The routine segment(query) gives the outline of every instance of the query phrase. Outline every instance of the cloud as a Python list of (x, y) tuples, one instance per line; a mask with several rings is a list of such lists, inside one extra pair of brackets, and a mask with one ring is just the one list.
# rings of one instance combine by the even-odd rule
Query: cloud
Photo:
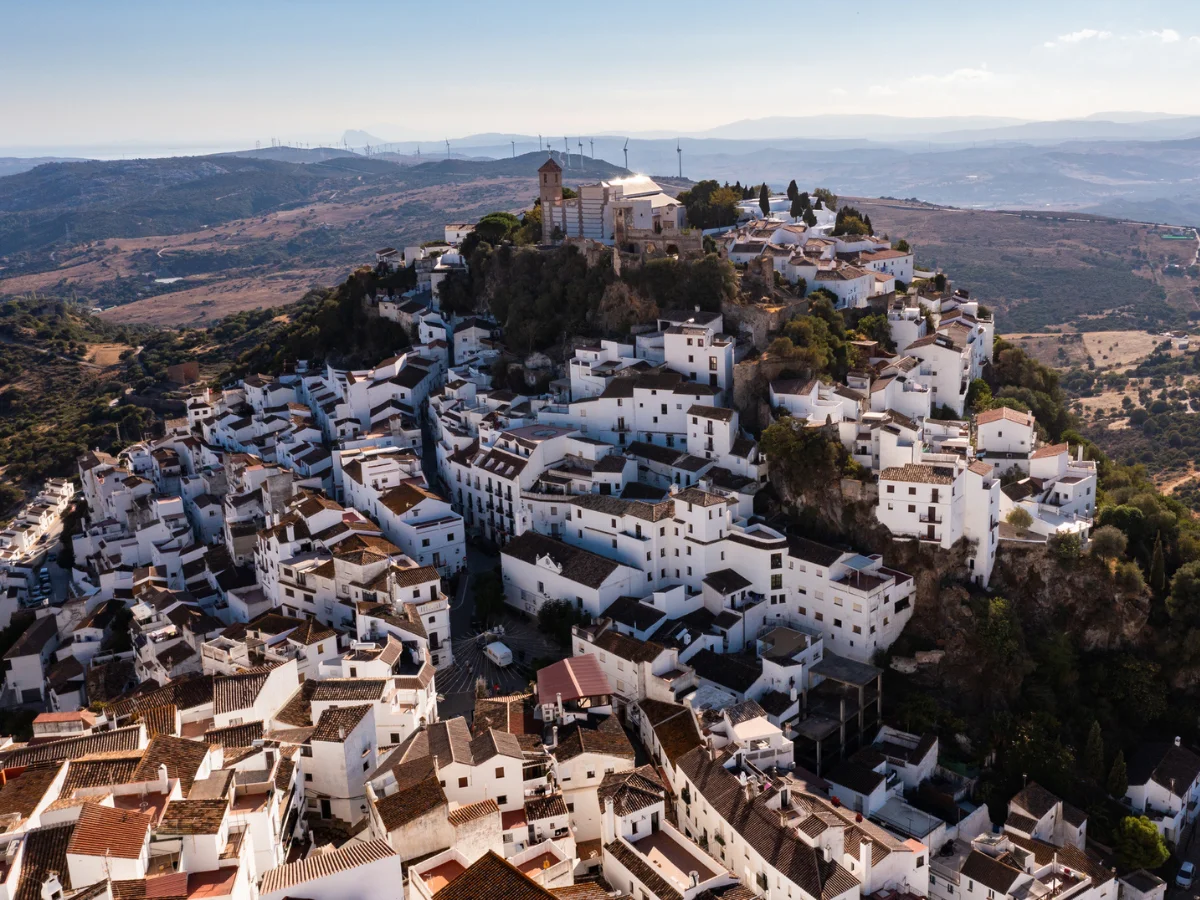
[(996, 75), (983, 64), (978, 68), (962, 68), (940, 74), (929, 73), (911, 76), (903, 79), (897, 84), (893, 83), (872, 85), (868, 89), (868, 95), (879, 97), (889, 97), (898, 95), (912, 88), (921, 87), (940, 86), (975, 85), (990, 83), (996, 80)]
[(1151, 31), (1147, 33), (1149, 37), (1160, 39), (1162, 43), (1166, 44), (1179, 42), (1181, 38), (1179, 32), (1173, 29), (1163, 29), (1158, 31)]
[(1055, 40), (1045, 42), (1044, 46), (1049, 48), (1095, 40), (1100, 42), (1112, 38), (1112, 32), (1087, 28), (1058, 36)]

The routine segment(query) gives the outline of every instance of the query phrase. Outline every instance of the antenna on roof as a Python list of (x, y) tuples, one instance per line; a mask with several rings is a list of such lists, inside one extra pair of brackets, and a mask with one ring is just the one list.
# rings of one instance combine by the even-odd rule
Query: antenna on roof
[(624, 144), (623, 152), (624, 152), (625, 167), (628, 171), (628, 144), (629, 140), (627, 137)]

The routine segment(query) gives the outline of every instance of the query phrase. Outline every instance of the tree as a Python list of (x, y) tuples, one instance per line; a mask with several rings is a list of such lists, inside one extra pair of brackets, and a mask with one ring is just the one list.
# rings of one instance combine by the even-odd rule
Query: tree
[(794, 202), (799, 199), (800, 193), (795, 179), (792, 179), (789, 183), (786, 192), (788, 199)]
[(911, 249), (909, 244), (906, 239), (901, 239), (896, 242), (894, 249), (903, 253), (910, 253)]
[(838, 197), (829, 190), (825, 188), (816, 188), (813, 193), (817, 199), (825, 208), (836, 209), (838, 201)]
[(1166, 586), (1165, 562), (1163, 552), (1161, 532), (1156, 535), (1150, 570), (1150, 585), (1156, 596), (1163, 596)]
[(1020, 506), (1016, 506), (1006, 515), (1006, 523), (1021, 531), (1027, 530), (1033, 524), (1033, 517), (1027, 510)]
[(792, 199), (790, 209), (790, 216), (794, 219), (801, 219), (806, 211), (806, 207), (801, 202), (798, 196)]
[(1141, 569), (1136, 562), (1129, 560), (1118, 563), (1114, 576), (1114, 583), (1121, 592), (1130, 595), (1139, 595), (1145, 590), (1145, 580)]
[[(1172, 578), (1170, 592), (1167, 601), (1167, 607), (1172, 619), (1191, 626), (1200, 625), (1200, 561), (1194, 561), (1181, 566)], [(1160, 551), (1160, 546), (1156, 544), (1156, 553)]]
[(1120, 823), (1116, 845), (1117, 854), (1122, 863), (1131, 870), (1142, 869), (1152, 870), (1162, 865), (1170, 856), (1163, 836), (1146, 816), (1126, 816)]
[(566, 647), (570, 645), (573, 625), (587, 623), (589, 617), (564, 598), (544, 602), (538, 611), (538, 623), (539, 629), (556, 640), (560, 646)]
[(817, 225), (817, 219), (815, 213), (811, 207), (806, 207), (803, 212), (802, 217), (803, 222), (811, 228)]
[(1084, 760), (1084, 766), (1087, 776), (1098, 784), (1103, 780), (1104, 776), (1105, 751), (1102, 730), (1099, 721), (1094, 721), (1089, 731), (1085, 747)]
[(486, 625), (493, 623), (502, 616), (505, 606), (503, 583), (499, 575), (494, 572), (487, 572), (474, 577), (474, 609), (476, 617)]
[(1128, 789), (1128, 775), (1123, 750), (1118, 751), (1109, 772), (1106, 786), (1109, 794), (1116, 799), (1124, 797)]
[(770, 211), (769, 190), (767, 184), (764, 182), (761, 187), (759, 195), (759, 206), (764, 217), (769, 215)]
[(474, 232), (479, 239), (495, 246), (520, 228), (522, 223), (515, 215), (505, 212), (493, 212), (482, 217), (475, 226)]
[(1112, 525), (1107, 525), (1096, 529), (1091, 536), (1091, 554), (1106, 560), (1123, 557), (1126, 551), (1128, 541), (1124, 533)]
[(984, 379), (977, 378), (972, 380), (969, 386), (966, 402), (967, 406), (977, 414), (991, 408), (993, 404), (993, 395), (990, 387)]

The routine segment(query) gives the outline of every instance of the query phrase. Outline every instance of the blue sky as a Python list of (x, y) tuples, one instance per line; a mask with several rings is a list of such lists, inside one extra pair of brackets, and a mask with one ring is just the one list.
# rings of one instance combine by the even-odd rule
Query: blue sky
[(0, 0), (0, 148), (147, 144), (186, 147), (247, 146), (258, 140), (330, 142), (352, 127), (391, 139), (434, 139), (487, 131), (581, 133), (658, 131), (693, 132), (739, 119), (826, 113), (885, 113), (895, 115), (993, 115), (1038, 118), (1074, 117), (1112, 109), (1200, 114), (1200, 3), (1106, 2), (912, 3), (895, 0), (841, 4), (692, 2), (518, 3), (474, 2), (290, 2), (255, 0), (194, 4), (80, 0)]

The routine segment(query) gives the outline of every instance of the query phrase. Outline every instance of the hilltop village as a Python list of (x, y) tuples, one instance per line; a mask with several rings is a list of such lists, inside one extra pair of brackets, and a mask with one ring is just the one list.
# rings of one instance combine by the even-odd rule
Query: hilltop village
[[(847, 462), (831, 487), (854, 495), (893, 539), (940, 551), (962, 546), (972, 587), (988, 588), (1002, 543), (1089, 542), (1096, 512), (1097, 465), (1068, 443), (1048, 443), (1033, 413), (1000, 404), (975, 414), (975, 392), (994, 361), (995, 325), (986, 307), (941, 272), (921, 272), (907, 243), (880, 238), (817, 200), (791, 216), (789, 199), (743, 203), (737, 224), (705, 233), (689, 227), (682, 203), (640, 175), (563, 191), (563, 169), (551, 159), (538, 171), (544, 240), (615, 267), (704, 253), (706, 243), (773, 294), (758, 313), (670, 308), (626, 336), (577, 345), (564, 367), (524, 394), (496, 373), (509, 348), (500, 323), (444, 309), (443, 292), (465, 268), (474, 223), (448, 223), (443, 241), (376, 253), (377, 272), (409, 271), (413, 289), (368, 298), (374, 314), (410, 329), (414, 344), (361, 370), (298, 360), (285, 372), (187, 388), (186, 416), (168, 421), (165, 436), (78, 460), (78, 484), (55, 480), (1, 537), (0, 627), (32, 612), (32, 622), (4, 655), (3, 706), (37, 709), (30, 740), (0, 742), (1, 890), (10, 898), (290, 898), (775, 900), (1162, 899), (1167, 883), (1144, 868), (1118, 875), (1088, 843), (1088, 814), (1029, 780), (995, 826), (971, 771), (944, 763), (938, 737), (884, 724), (884, 657), (913, 617), (916, 579), (874, 554), (812, 540), (762, 511), (771, 453), (780, 436), (838, 450)], [(1171, 843), (1181, 839), (1200, 802), (1200, 758), (1179, 743), (1144, 744), (1116, 798)], [(887, 325), (876, 339), (853, 338), (842, 378), (796, 376), (778, 342), (792, 322), (868, 315)], [(69, 599), (53, 602), (40, 558), (74, 503)]]

